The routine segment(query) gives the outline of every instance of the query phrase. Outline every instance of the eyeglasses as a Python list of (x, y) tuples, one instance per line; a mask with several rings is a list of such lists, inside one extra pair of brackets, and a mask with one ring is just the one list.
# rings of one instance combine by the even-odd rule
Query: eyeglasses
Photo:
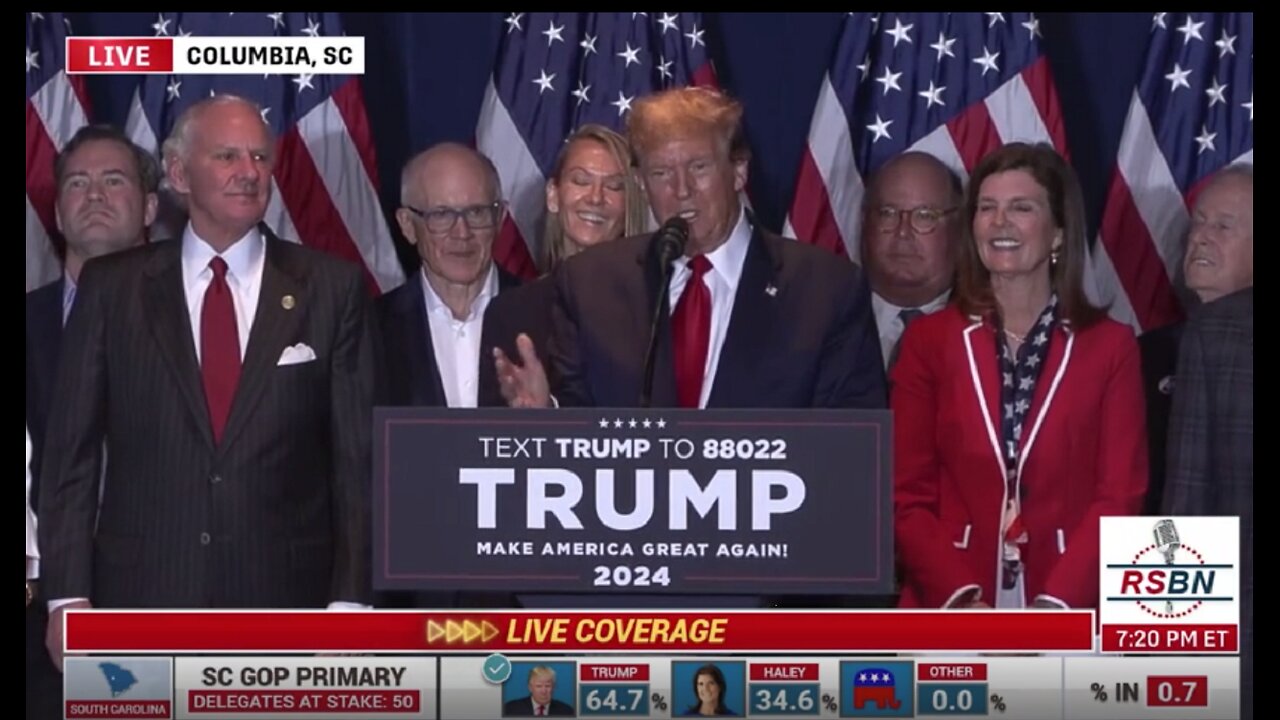
[(443, 234), (452, 230), (460, 217), (464, 218), (469, 228), (473, 230), (491, 229), (496, 223), (502, 207), (501, 201), (487, 204), (474, 205), (459, 209), (447, 207), (437, 207), (425, 211), (411, 206), (403, 206), (424, 221), (429, 232), (436, 234)]
[(925, 234), (933, 232), (944, 218), (957, 210), (955, 207), (941, 210), (929, 207), (920, 207), (905, 209), (899, 209), (890, 205), (877, 207), (873, 212), (873, 220), (880, 231), (887, 232), (895, 230), (900, 226), (901, 219), (904, 214), (909, 217), (910, 227), (918, 233)]

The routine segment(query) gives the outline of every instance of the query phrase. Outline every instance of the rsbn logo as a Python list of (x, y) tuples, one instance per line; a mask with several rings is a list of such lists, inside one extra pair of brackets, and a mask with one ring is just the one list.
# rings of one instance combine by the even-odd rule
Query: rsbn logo
[(1173, 519), (1162, 519), (1154, 524), (1151, 533), (1152, 542), (1137, 551), (1129, 564), (1108, 564), (1108, 569), (1121, 571), (1118, 597), (1108, 597), (1108, 601), (1131, 601), (1149, 615), (1157, 618), (1178, 619), (1186, 617), (1212, 602), (1229, 602), (1235, 599), (1231, 592), (1223, 592), (1225, 583), (1219, 581), (1219, 574), (1234, 571), (1234, 563), (1215, 562), (1195, 545), (1196, 536), (1183, 537)]
[(1129, 619), (1108, 618), (1107, 621), (1183, 620), (1194, 613), (1194, 621), (1221, 621), (1220, 610), (1234, 611), (1238, 589), (1239, 525), (1235, 518), (1106, 518), (1103, 524), (1102, 550), (1103, 556), (1102, 586), (1103, 604), (1109, 616), (1118, 611)]

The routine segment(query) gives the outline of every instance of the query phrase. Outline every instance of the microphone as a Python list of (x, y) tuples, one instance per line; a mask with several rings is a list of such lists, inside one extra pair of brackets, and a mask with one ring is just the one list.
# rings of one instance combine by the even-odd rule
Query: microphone
[(677, 215), (665, 222), (654, 235), (651, 240), (651, 251), (656, 256), (659, 267), (659, 290), (651, 318), (650, 334), (644, 362), (643, 384), (639, 408), (649, 408), (651, 404), (658, 335), (661, 319), (668, 311), (670, 277), (674, 260), (683, 255), (689, 238), (689, 222)]
[[(1158, 551), (1163, 555), (1167, 565), (1174, 565), (1176, 551), (1181, 547), (1180, 538), (1173, 520), (1169, 519), (1163, 519), (1154, 525), (1154, 536)], [(1173, 605), (1172, 601), (1166, 601), (1166, 613), (1172, 615), (1173, 611)]]
[(686, 220), (677, 215), (668, 220), (654, 235), (652, 240), (661, 268), (666, 269), (677, 258), (683, 255), (689, 238), (690, 227)]
[(1154, 535), (1158, 550), (1164, 556), (1166, 564), (1172, 565), (1175, 561), (1175, 553), (1181, 547), (1178, 532), (1172, 519), (1164, 519), (1155, 524)]

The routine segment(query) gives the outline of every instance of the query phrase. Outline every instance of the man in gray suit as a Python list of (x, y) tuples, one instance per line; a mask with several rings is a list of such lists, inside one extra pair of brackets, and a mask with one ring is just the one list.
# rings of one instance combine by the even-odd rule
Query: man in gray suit
[[(1253, 285), (1253, 173), (1251, 165), (1233, 165), (1220, 171), (1200, 189), (1191, 213), (1191, 223), (1182, 264), (1187, 289), (1195, 294), (1200, 303), (1209, 303)], [(1146, 396), (1151, 475), (1144, 514), (1158, 514), (1162, 506), (1167, 474), (1166, 462), (1169, 452), (1169, 421), (1178, 382), (1176, 376), (1179, 345), (1186, 323), (1180, 322), (1144, 332), (1139, 338)]]
[(1241, 681), (1242, 718), (1252, 718), (1253, 636), (1254, 419), (1253, 290), (1252, 286), (1202, 306), (1187, 324), (1180, 348), (1169, 438), (1168, 479), (1165, 495), (1165, 512), (1171, 515), (1232, 515), (1240, 517)]
[[(275, 143), (256, 106), (239, 98), (220, 96), (199, 102), (182, 114), (164, 148), (166, 178), (187, 203), (189, 221), (180, 240), (157, 243), (87, 262), (69, 322), (46, 443), (40, 513), (43, 589), (50, 600), (49, 649), (60, 663), (62, 612), (66, 607), (342, 607), (370, 602), (370, 432), (376, 360), (369, 298), (360, 268), (305, 247), (277, 239), (262, 223), (270, 197)], [(105, 439), (109, 460), (100, 508), (98, 495), (99, 451)]]

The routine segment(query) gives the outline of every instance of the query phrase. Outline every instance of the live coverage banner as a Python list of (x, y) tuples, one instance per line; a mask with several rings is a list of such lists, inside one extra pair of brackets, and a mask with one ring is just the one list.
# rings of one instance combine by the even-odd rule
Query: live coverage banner
[(551, 410), (380, 408), (375, 411), (375, 584), (381, 589), (420, 589), (627, 593), (855, 594), (892, 592), (891, 424), (888, 411), (559, 409)]

